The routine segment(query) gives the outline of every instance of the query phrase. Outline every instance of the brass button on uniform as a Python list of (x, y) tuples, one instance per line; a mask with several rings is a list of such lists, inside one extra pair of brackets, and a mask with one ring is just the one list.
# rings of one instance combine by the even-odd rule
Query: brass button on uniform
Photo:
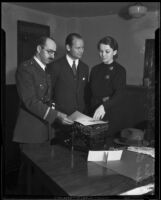
[(106, 75), (105, 78), (105, 79), (109, 79), (110, 77), (110, 75)]
[(105, 97), (103, 97), (102, 101), (103, 99), (103, 103), (104, 102), (108, 100), (109, 100), (109, 96)]
[(44, 85), (42, 84), (39, 85), (41, 89), (44, 89)]

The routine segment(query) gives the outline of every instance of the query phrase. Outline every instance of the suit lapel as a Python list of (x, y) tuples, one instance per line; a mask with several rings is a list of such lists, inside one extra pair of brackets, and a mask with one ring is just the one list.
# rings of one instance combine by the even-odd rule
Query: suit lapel
[(77, 72), (79, 82), (85, 77), (83, 67), (81, 61), (79, 59), (79, 65), (78, 63), (77, 71), (78, 73)]

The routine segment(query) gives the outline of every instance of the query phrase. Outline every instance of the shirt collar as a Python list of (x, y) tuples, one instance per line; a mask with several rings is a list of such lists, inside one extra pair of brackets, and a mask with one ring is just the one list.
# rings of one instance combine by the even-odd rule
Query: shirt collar
[(34, 57), (35, 61), (39, 64), (41, 68), (45, 71), (46, 67), (35, 55)]
[(70, 66), (72, 67), (73, 63), (73, 61), (75, 61), (76, 67), (76, 69), (79, 63), (79, 59), (74, 60), (67, 54), (66, 53), (66, 58)]

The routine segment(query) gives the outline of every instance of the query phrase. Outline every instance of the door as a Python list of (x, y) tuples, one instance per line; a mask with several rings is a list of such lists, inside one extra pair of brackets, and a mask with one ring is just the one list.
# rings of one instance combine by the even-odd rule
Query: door
[(17, 56), (18, 54), (17, 62), (18, 60), (18, 65), (22, 62), (29, 59), (34, 55), (36, 48), (36, 41), (39, 37), (44, 36), (49, 36), (50, 34), (50, 27), (46, 25), (44, 25), (33, 23), (28, 22), (24, 21), (18, 21), (17, 24), (17, 47), (18, 51)]
[(145, 50), (144, 67), (144, 80), (143, 80), (145, 88), (146, 87), (154, 87), (155, 81), (155, 39), (146, 39), (145, 44)]
[(147, 113), (147, 117), (148, 121), (146, 130), (146, 138), (150, 143), (154, 145), (155, 133), (155, 67), (156, 69), (155, 62), (155, 39), (146, 39), (145, 44), (145, 49), (144, 68), (144, 75), (143, 79), (144, 87), (148, 88), (147, 89), (147, 92), (146, 105), (145, 105)]

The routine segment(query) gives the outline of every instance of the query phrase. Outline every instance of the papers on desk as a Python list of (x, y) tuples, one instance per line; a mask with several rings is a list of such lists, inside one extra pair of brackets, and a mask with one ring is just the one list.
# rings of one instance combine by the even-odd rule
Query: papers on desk
[[(120, 153), (119, 150), (116, 150), (112, 152), (112, 154), (109, 153), (107, 158), (107, 152), (110, 152), (108, 151), (99, 151), (101, 152), (95, 151), (89, 151), (88, 157), (88, 161), (94, 161), (96, 164), (104, 167), (114, 171), (124, 176), (126, 176), (138, 182), (139, 182), (145, 179), (154, 175), (154, 161), (155, 161), (152, 157), (145, 154), (140, 154), (136, 152), (125, 150), (121, 150), (124, 152)], [(117, 153), (118, 151), (118, 155)]]
[(140, 195), (148, 193), (154, 191), (154, 183), (152, 183), (147, 185), (139, 187), (133, 189), (120, 194), (121, 195)]
[(90, 161), (101, 161), (105, 162), (110, 161), (116, 161), (121, 159), (122, 154), (123, 150), (113, 150), (111, 151), (90, 151), (88, 152), (88, 156), (87, 160)]
[(69, 116), (68, 117), (70, 120), (74, 121), (86, 126), (89, 125), (102, 124), (109, 123), (101, 120), (96, 120), (86, 115), (85, 115), (78, 111), (76, 111)]
[(155, 153), (154, 148), (150, 147), (139, 147), (131, 146), (127, 148), (129, 149), (127, 150), (135, 152), (149, 155), (154, 158), (155, 157)]
[(87, 161), (102, 161), (106, 162), (107, 158), (107, 156), (105, 152), (106, 151), (90, 151), (89, 150), (88, 155)]

